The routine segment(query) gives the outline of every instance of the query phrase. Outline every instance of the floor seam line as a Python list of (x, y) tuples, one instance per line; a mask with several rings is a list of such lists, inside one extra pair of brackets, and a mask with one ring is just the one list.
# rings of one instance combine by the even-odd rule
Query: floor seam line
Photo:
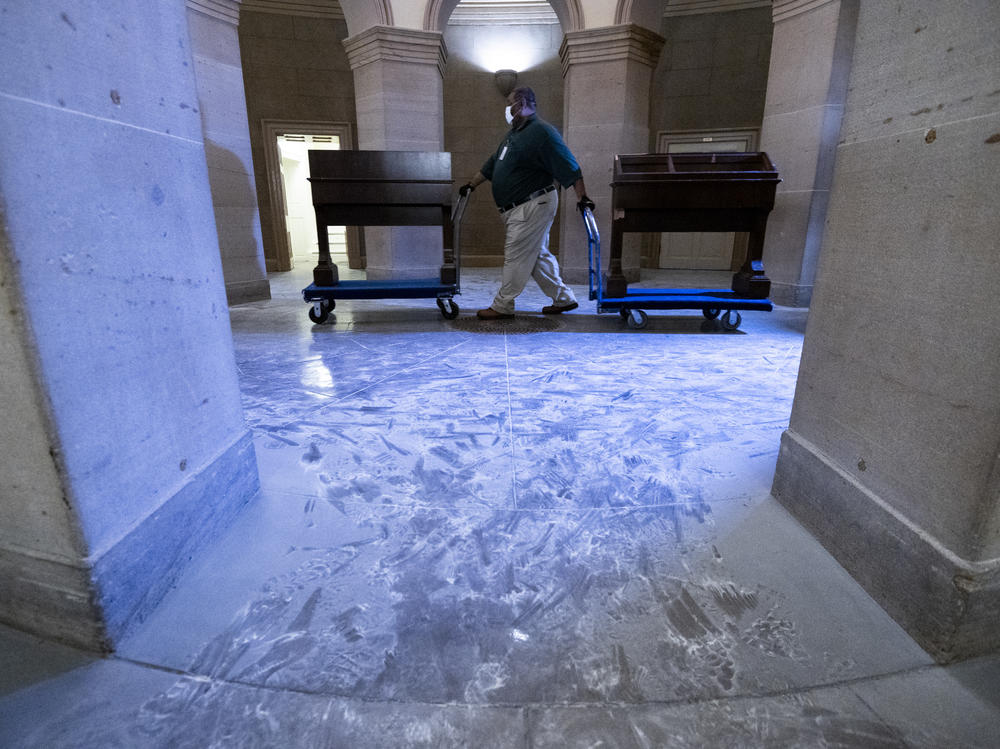
[[(597, 707), (637, 708), (648, 707), (662, 707), (732, 702), (743, 700), (763, 700), (837, 689), (900, 677), (912, 676), (948, 668), (934, 662), (881, 673), (817, 684), (768, 690), (755, 694), (734, 694), (689, 698), (657, 699), (634, 702), (610, 700), (590, 702), (568, 702), (476, 703), (453, 701), (430, 701), (368, 698), (332, 693), (312, 691), (300, 688), (216, 677), (173, 666), (163, 665), (113, 653), (97, 659), (123, 663), (198, 681), (257, 689), (275, 693), (288, 693), (373, 704), (393, 704), (447, 707), (509, 709), (593, 709)], [(851, 690), (865, 706), (872, 709), (865, 700)], [(873, 710), (882, 721), (882, 715)]]
[(517, 475), (513, 420), (513, 410), (511, 394), (510, 377), (509, 344), (509, 337), (505, 332), (504, 337), (504, 358), (507, 392), (508, 422), (508, 430), (510, 442), (511, 475), (512, 479), (512, 498), (514, 510), (519, 510), (517, 492)]

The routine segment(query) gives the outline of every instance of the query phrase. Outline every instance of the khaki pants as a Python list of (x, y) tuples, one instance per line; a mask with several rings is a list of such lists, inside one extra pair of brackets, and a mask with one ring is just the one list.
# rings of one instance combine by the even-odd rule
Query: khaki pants
[(558, 208), (558, 191), (551, 191), (502, 214), (506, 229), (502, 283), (491, 305), (495, 311), (504, 314), (514, 314), (515, 299), (523, 290), (529, 278), (533, 278), (544, 293), (552, 299), (554, 304), (562, 306), (576, 301), (575, 295), (561, 280), (557, 259), (548, 251), (549, 232)]

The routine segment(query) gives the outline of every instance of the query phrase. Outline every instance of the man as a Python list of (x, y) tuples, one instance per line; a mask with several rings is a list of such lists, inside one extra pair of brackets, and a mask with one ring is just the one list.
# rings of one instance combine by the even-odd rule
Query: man
[(502, 283), (490, 307), (477, 311), (477, 317), (486, 320), (514, 318), (515, 299), (523, 290), (529, 278), (533, 278), (544, 293), (552, 299), (552, 304), (543, 308), (544, 314), (559, 314), (579, 307), (575, 295), (561, 279), (557, 260), (548, 250), (549, 233), (558, 208), (558, 195), (554, 181), (563, 187), (573, 186), (578, 202), (577, 209), (594, 208), (594, 203), (587, 197), (580, 167), (558, 132), (549, 124), (537, 117), (535, 93), (528, 87), (518, 87), (509, 94), (506, 115), (511, 128), (496, 151), (469, 182), (459, 189), (463, 197), (484, 181), (491, 180), (493, 197), (504, 221), (506, 230)]

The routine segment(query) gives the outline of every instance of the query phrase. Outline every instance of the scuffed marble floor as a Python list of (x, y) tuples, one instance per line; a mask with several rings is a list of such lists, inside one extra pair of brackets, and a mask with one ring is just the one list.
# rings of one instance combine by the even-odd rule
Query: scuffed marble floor
[(0, 745), (7, 747), (637, 747), (994, 747), (1000, 745), (1000, 656), (938, 668), (768, 494), (781, 432), (788, 423), (806, 315), (801, 309), (745, 314), (741, 331), (727, 332), (697, 313), (652, 314), (646, 331), (628, 331), (616, 315), (597, 316), (580, 286), (581, 309), (556, 319), (536, 314), (545, 301), (533, 285), (522, 298), (523, 319), (487, 326), (472, 320), (475, 308), (488, 305), (500, 274), (491, 268), (464, 271), (461, 318), (449, 323), (429, 300), (341, 301), (328, 325), (312, 326), (299, 294), (310, 273), (304, 269), (272, 277), (273, 300), (230, 310), (247, 420), (254, 432), (263, 489), (228, 534), (192, 566), (151, 618), (110, 658), (98, 659), (9, 630), (0, 630)]

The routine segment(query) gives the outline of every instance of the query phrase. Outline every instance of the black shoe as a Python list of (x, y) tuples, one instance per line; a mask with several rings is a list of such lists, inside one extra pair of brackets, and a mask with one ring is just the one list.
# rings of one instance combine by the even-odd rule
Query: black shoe
[(545, 314), (558, 314), (576, 309), (579, 305), (575, 301), (568, 304), (560, 306), (555, 304), (543, 307), (542, 312)]
[(477, 310), (477, 317), (482, 320), (489, 320), (512, 319), (516, 316), (515, 315), (498, 312), (491, 307), (488, 308)]

